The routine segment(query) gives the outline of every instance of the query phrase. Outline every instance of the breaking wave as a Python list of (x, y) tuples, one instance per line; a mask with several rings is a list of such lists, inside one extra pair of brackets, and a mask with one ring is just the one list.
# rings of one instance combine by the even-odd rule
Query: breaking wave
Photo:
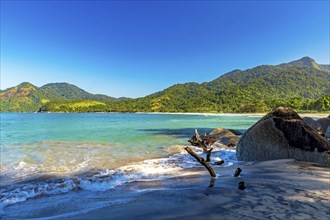
[[(151, 159), (127, 164), (114, 169), (98, 169), (86, 172), (78, 172), (73, 175), (64, 177), (52, 177), (48, 174), (39, 174), (32, 179), (19, 183), (5, 185), (1, 187), (0, 202), (0, 208), (20, 202), (26, 201), (27, 199), (34, 198), (41, 196), (46, 196), (66, 193), (75, 190), (104, 191), (112, 189), (123, 184), (135, 181), (148, 181), (158, 179), (162, 179), (175, 176), (185, 171), (184, 169), (196, 167), (201, 167), (201, 165), (185, 151), (183, 146), (173, 146), (166, 149), (171, 156), (164, 158)], [(218, 161), (222, 159), (226, 162), (221, 166), (229, 166), (237, 161), (235, 148), (215, 147), (212, 154), (211, 161)], [(21, 161), (15, 169), (19, 169), (20, 173), (24, 172), (24, 175), (28, 175), (33, 174), (37, 167)], [(200, 148), (192, 147), (194, 151), (202, 157), (206, 157)], [(9, 173), (5, 172), (0, 175), (1, 180)], [(80, 164), (80, 168), (85, 168), (85, 164)]]

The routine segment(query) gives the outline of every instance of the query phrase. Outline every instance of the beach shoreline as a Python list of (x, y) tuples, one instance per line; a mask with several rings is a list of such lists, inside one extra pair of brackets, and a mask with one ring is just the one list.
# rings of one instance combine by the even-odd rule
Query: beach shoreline
[[(258, 162), (237, 162), (236, 155), (233, 148), (214, 150), (212, 163), (222, 158), (227, 162), (220, 166), (212, 165), (218, 177), (213, 188), (208, 187), (210, 180), (208, 172), (182, 149), (183, 145), (174, 145), (166, 152), (171, 156), (144, 160), (139, 163), (135, 162), (122, 167), (117, 171), (105, 169), (103, 173), (91, 173), (87, 172), (81, 176), (67, 179), (63, 178), (49, 181), (35, 181), (21, 187), (4, 193), (2, 199), (8, 206), (0, 208), (2, 219), (146, 219), (217, 219), (221, 218), (226, 219), (325, 219), (330, 213), (330, 169), (312, 163), (300, 162), (288, 159)], [(70, 152), (70, 148), (77, 155), (77, 148), (86, 156), (84, 149), (91, 153), (90, 144), (78, 146), (75, 142), (66, 146), (60, 143), (61, 148), (55, 152)], [(232, 176), (238, 166), (243, 169), (241, 176), (236, 178)], [(243, 180), (246, 186), (246, 190), (238, 190), (238, 184)], [(175, 130), (174, 139), (177, 143), (177, 134), (183, 132)], [(195, 117), (205, 122), (208, 117)], [(260, 117), (263, 115), (247, 114), (253, 117)], [(172, 134), (167, 131), (160, 130), (162, 134)], [(249, 118), (249, 120), (259, 120), (256, 118)], [(112, 148), (105, 148), (107, 152)], [(9, 204), (6, 199), (12, 200)], [(24, 192), (29, 195), (24, 197)], [(176, 118), (184, 118), (183, 115)], [(323, 117), (328, 115), (317, 115)]]
[[(69, 219), (132, 219), (136, 218), (143, 219), (239, 219), (328, 219), (330, 207), (330, 169), (309, 163), (299, 162), (292, 160), (275, 160), (271, 161), (246, 163), (240, 162), (230, 167), (225, 168), (217, 167), (216, 172), (221, 175), (216, 181), (216, 185), (212, 188), (208, 187), (210, 177), (203, 168), (191, 170), (193, 174), (174, 178), (165, 182), (158, 182), (147, 183), (145, 187), (152, 188), (159, 184), (166, 189), (153, 190), (139, 196), (132, 202), (111, 207), (105, 207), (83, 215), (75, 216)], [(232, 177), (236, 167), (240, 167), (244, 170), (239, 178)], [(239, 190), (236, 185), (243, 180), (246, 185), (246, 190)], [(130, 183), (135, 185), (140, 183)]]
[[(14, 209), (20, 209), (19, 205), (12, 210), (11, 214), (3, 216), (3, 219), (69, 219), (73, 220), (96, 219), (230, 219), (328, 219), (330, 212), (330, 169), (310, 163), (300, 162), (290, 159), (269, 161), (257, 162), (238, 162), (229, 167), (213, 166), (218, 176), (213, 188), (208, 187), (210, 180), (210, 176), (204, 167), (186, 169), (179, 175), (165, 179), (148, 181), (137, 181), (121, 185), (113, 191), (106, 191), (91, 196), (89, 191), (77, 191), (75, 199), (69, 201), (65, 200), (58, 207), (36, 207), (35, 211), (26, 216), (22, 213), (16, 213)], [(55, 197), (38, 198), (47, 201), (61, 200), (62, 194)], [(232, 177), (238, 166), (243, 170), (239, 177)], [(246, 190), (239, 190), (237, 186), (240, 181), (244, 181)], [(66, 212), (68, 208), (76, 209), (81, 206), (77, 212)], [(95, 204), (102, 202), (107, 205), (92, 208)], [(116, 196), (122, 198), (119, 202), (115, 200)], [(130, 196), (133, 191), (136, 196)], [(27, 201), (33, 204), (34, 200)], [(90, 197), (87, 203), (86, 197)]]
[[(190, 112), (188, 113), (186, 112), (146, 112), (136, 112), (136, 114), (164, 114), (183, 115), (196, 115), (215, 116), (243, 116), (258, 117), (262, 117), (269, 113), (268, 112), (264, 113), (208, 113)], [(309, 117), (318, 119), (319, 118), (324, 118), (328, 117), (329, 113), (298, 113), (302, 118), (305, 117)]]
[[(53, 114), (140, 114), (171, 115), (195, 115), (216, 116), (240, 116), (257, 117), (261, 117), (265, 116), (268, 112), (262, 113), (213, 113), (193, 112), (0, 112), (3, 113), (17, 113), (28, 114), (32, 113), (39, 114), (46, 114), (44, 113)], [(316, 119), (329, 117), (330, 113), (300, 113), (298, 112), (301, 118), (306, 117), (310, 117)]]

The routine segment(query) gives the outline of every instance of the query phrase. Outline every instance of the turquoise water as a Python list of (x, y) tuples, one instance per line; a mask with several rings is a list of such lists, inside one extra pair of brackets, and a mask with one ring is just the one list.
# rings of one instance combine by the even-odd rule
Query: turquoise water
[[(19, 162), (29, 162), (37, 164), (42, 160), (47, 160), (46, 153), (51, 153), (52, 149), (60, 151), (70, 151), (78, 157), (87, 156), (85, 155), (79, 155), (79, 151), (85, 154), (98, 154), (94, 151), (101, 150), (103, 156), (105, 152), (111, 159), (136, 156), (147, 157), (146, 153), (152, 156), (165, 155), (164, 147), (187, 144), (187, 140), (193, 133), (196, 127), (200, 132), (209, 131), (218, 127), (222, 127), (236, 129), (246, 129), (254, 123), (257, 119), (256, 117), (236, 116), (189, 115), (177, 114), (75, 114), (55, 114), (1, 113), (1, 152), (2, 168), (19, 164)], [(71, 157), (75, 157), (75, 155), (64, 155), (64, 152), (57, 152), (58, 156)]]
[[(125, 183), (141, 179), (158, 178), (168, 175), (173, 175), (180, 170), (192, 167), (199, 166), (197, 162), (184, 152), (183, 146), (188, 145), (187, 140), (193, 135), (194, 129), (198, 129), (200, 133), (209, 132), (218, 127), (246, 130), (261, 117), (253, 117), (234, 115), (188, 114), (126, 114), (122, 113), (76, 114), (20, 113), (1, 113), (1, 168), (0, 173), (1, 187), (0, 202), (2, 207), (23, 202), (39, 196), (49, 196), (68, 193), (73, 190), (107, 191)], [(218, 149), (213, 154), (213, 160), (225, 159), (227, 165), (236, 160), (235, 150), (224, 150)], [(198, 148), (194, 150), (198, 153), (202, 153)]]

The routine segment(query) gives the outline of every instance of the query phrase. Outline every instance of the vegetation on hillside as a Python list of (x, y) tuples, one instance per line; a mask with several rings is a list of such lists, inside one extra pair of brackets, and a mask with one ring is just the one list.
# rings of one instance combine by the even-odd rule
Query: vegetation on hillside
[[(62, 102), (51, 102), (46, 104), (40, 108), (40, 112), (215, 112), (219, 112), (224, 113), (229, 112), (240, 113), (244, 113), (267, 112), (280, 106), (287, 106), (299, 112), (330, 112), (330, 96), (329, 94), (315, 100), (307, 99), (303, 99), (299, 97), (284, 99), (274, 99), (265, 101), (263, 100), (256, 100), (248, 103), (242, 104), (234, 111), (213, 111), (206, 107), (200, 106), (193, 108), (194, 103), (186, 104), (185, 102), (186, 108), (177, 109), (173, 108), (173, 105), (166, 105), (166, 102), (170, 100), (168, 97), (157, 98), (150, 101), (143, 98), (130, 101), (106, 103), (96, 101), (86, 100)], [(190, 105), (192, 108), (188, 109)]]
[(109, 102), (116, 101), (117, 99), (104, 95), (92, 94), (85, 91), (77, 87), (77, 86), (66, 83), (53, 83), (45, 85), (39, 88), (27, 82), (25, 82), (14, 87), (1, 91), (0, 92), (0, 103), (2, 112), (33, 112), (38, 111), (41, 107), (49, 102), (63, 102), (77, 100), (92, 100), (104, 102)]
[(306, 57), (286, 64), (281, 64), (276, 66), (264, 65), (243, 71), (235, 70), (224, 75), (210, 82), (177, 84), (161, 91), (142, 98), (117, 100), (107, 96), (90, 94), (72, 85), (65, 83), (47, 84), (39, 89), (31, 84), (21, 84), (17, 87), (0, 92), (1, 111), (35, 111), (70, 112), (220, 112), (265, 112), (280, 106), (289, 106), (298, 111), (330, 111), (329, 103), (330, 85), (330, 71), (324, 70), (326, 65), (319, 65), (311, 58)]
[(56, 112), (104, 112), (108, 111), (109, 105), (106, 103), (98, 101), (90, 100), (76, 100), (78, 101), (74, 101), (60, 102), (61, 101), (50, 102), (42, 106), (39, 110), (41, 112), (45, 111)]

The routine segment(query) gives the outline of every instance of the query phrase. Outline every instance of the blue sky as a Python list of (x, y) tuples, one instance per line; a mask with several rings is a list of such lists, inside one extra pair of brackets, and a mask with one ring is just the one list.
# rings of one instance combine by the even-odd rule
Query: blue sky
[(74, 84), (88, 92), (105, 94), (116, 97), (141, 97), (164, 89), (176, 83), (210, 81), (234, 69), (245, 69), (264, 64), (274, 65), (309, 56), (321, 64), (329, 63), (329, 1), (317, 1), (312, 1), (1, 1), (1, 90), (27, 81), (39, 86), (52, 82), (66, 82)]

